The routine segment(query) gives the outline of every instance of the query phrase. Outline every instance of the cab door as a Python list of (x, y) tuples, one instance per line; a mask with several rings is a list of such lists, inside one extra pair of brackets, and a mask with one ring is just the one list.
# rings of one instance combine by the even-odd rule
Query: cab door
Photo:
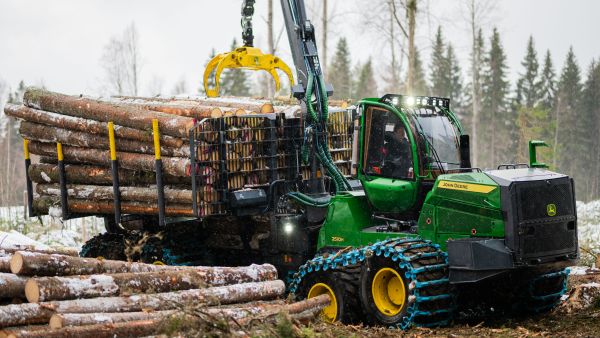
[(419, 172), (417, 167), (415, 143), (408, 120), (397, 110), (384, 104), (364, 104), (363, 109), (361, 136), (361, 153), (359, 167), (359, 176), (370, 203), (375, 209), (381, 212), (401, 213), (412, 208), (416, 200), (417, 182), (415, 173)]

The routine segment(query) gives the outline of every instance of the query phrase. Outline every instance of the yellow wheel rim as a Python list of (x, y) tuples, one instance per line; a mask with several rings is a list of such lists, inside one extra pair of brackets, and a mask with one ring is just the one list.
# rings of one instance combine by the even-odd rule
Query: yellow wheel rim
[(332, 322), (336, 321), (338, 309), (337, 300), (333, 291), (329, 286), (323, 283), (318, 283), (313, 285), (309, 291), (307, 298), (312, 298), (320, 295), (327, 294), (329, 295), (331, 300), (330, 305), (322, 310), (322, 314), (327, 321)]
[(381, 268), (375, 275), (372, 282), (372, 295), (376, 308), (382, 313), (387, 316), (394, 316), (401, 312), (405, 304), (406, 294), (405, 285), (403, 280), (398, 272), (391, 268)]

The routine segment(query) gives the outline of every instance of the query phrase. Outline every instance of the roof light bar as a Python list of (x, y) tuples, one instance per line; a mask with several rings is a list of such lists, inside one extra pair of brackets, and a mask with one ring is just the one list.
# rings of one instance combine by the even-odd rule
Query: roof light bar
[(449, 109), (450, 105), (450, 98), (445, 98), (429, 96), (406, 96), (394, 94), (386, 94), (378, 101), (380, 102), (400, 107), (439, 107)]

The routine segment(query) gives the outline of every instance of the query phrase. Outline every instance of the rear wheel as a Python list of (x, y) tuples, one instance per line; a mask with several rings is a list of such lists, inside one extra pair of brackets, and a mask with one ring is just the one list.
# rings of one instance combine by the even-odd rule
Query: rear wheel
[[(361, 288), (360, 297), (367, 316), (368, 323), (372, 325), (383, 325), (387, 326), (399, 324), (406, 313), (408, 305), (408, 298), (410, 291), (408, 288), (409, 282), (403, 277), (404, 273), (394, 261), (383, 258), (375, 257), (367, 264), (363, 265), (361, 276)], [(393, 263), (396, 267), (392, 265), (387, 263)]]

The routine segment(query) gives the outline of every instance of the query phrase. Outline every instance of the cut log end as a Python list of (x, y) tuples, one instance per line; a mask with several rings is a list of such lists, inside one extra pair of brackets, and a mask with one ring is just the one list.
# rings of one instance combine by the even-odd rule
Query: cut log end
[(21, 271), (23, 266), (23, 257), (21, 253), (20, 252), (16, 252), (12, 257), (10, 261), (10, 269), (13, 274), (20, 274)]
[(60, 314), (53, 314), (49, 321), (49, 325), (51, 329), (56, 329), (63, 328), (64, 326), (64, 319), (62, 315)]
[(35, 279), (30, 279), (26, 282), (25, 287), (25, 295), (28, 302), (33, 303), (38, 303), (40, 299), (40, 290), (38, 284)]

